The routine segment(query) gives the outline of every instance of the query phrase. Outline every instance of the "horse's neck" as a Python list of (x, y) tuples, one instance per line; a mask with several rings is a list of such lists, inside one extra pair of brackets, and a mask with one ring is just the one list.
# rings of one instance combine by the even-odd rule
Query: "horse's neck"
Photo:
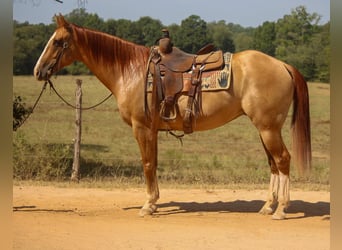
[(137, 75), (142, 75), (138, 79), (143, 77), (145, 66), (147, 62), (148, 52), (148, 48), (147, 48), (127, 42), (116, 37), (85, 29), (82, 30), (83, 34), (78, 34), (79, 44), (78, 48), (79, 52), (79, 60), (83, 62), (97, 77), (101, 82), (117, 96), (116, 93), (124, 88), (131, 88), (130, 84), (136, 84)]

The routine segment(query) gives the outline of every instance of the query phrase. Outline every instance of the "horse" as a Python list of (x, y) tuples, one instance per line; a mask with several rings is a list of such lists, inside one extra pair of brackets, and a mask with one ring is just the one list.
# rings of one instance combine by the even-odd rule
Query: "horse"
[[(272, 219), (286, 219), (286, 209), (290, 203), (290, 164), (291, 156), (283, 141), (281, 131), (291, 105), (293, 110), (291, 123), (292, 135), (292, 152), (294, 163), (299, 173), (304, 174), (309, 173), (311, 166), (311, 143), (308, 87), (304, 78), (296, 68), (277, 59), (255, 50), (248, 50), (234, 53), (232, 58), (231, 83), (229, 89), (213, 92), (201, 92), (202, 111), (193, 122), (194, 132), (213, 129), (223, 125), (242, 115), (247, 116), (258, 131), (264, 149), (266, 153), (270, 170), (270, 181), (268, 193), (265, 203), (259, 212), (265, 215), (272, 215)], [(145, 106), (146, 68), (149, 58), (150, 48), (127, 41), (115, 36), (70, 23), (60, 14), (55, 17), (57, 28), (47, 43), (34, 68), (33, 74), (38, 81), (48, 81), (52, 75), (75, 61), (83, 62), (92, 72), (113, 94), (116, 99), (120, 115), (124, 122), (131, 126), (135, 138), (139, 146), (146, 185), (147, 199), (139, 212), (140, 216), (151, 215), (157, 210), (157, 201), (159, 197), (159, 190), (157, 176), (157, 133), (162, 130), (183, 131), (183, 120), (188, 98), (186, 94), (181, 94), (176, 102), (178, 113), (174, 121), (167, 122), (158, 117), (157, 129), (151, 129), (151, 122), (146, 117)]]

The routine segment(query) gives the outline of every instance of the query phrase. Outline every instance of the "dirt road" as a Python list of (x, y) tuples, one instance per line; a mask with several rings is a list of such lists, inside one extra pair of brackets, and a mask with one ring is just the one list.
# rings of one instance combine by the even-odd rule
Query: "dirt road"
[(263, 204), (263, 200), (266, 196), (266, 190), (255, 190), (251, 191), (239, 190), (161, 189), (161, 196), (158, 211), (155, 215), (143, 218), (138, 217), (138, 213), (145, 198), (145, 189), (116, 189), (112, 190), (77, 188), (64, 188), (33, 186), (15, 186), (13, 190), (13, 199), (14, 249), (74, 249), (191, 249), (279, 249), (311, 249), (329, 249), (330, 217), (330, 193), (324, 191), (316, 192), (292, 191), (291, 196), (292, 203), (288, 211), (287, 219), (283, 221), (273, 221), (270, 216), (264, 216), (257, 213)]

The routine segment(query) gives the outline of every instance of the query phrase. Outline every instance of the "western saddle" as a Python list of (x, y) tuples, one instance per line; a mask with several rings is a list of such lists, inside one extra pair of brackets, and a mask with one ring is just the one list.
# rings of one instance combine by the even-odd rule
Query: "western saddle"
[[(152, 104), (151, 108), (152, 128), (158, 112), (163, 121), (170, 121), (176, 118), (177, 115), (176, 100), (183, 91), (188, 97), (187, 107), (183, 119), (183, 130), (185, 134), (193, 133), (192, 122), (192, 117), (200, 110), (199, 106), (195, 111), (194, 103), (199, 97), (202, 73), (205, 71), (212, 71), (222, 69), (224, 65), (223, 55), (222, 51), (213, 51), (214, 47), (210, 44), (201, 49), (197, 54), (189, 54), (172, 45), (168, 30), (162, 29), (163, 35), (159, 40), (158, 46), (153, 46), (151, 49), (146, 78), (150, 75), (153, 79), (152, 84)], [(190, 87), (184, 88), (185, 74), (190, 76)], [(150, 83), (146, 79), (146, 86)], [(148, 103), (145, 97), (145, 105)]]

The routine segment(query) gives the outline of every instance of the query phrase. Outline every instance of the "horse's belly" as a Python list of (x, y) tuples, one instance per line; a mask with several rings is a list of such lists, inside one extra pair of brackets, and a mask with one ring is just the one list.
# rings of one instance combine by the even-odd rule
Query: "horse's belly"
[[(239, 99), (235, 98), (227, 91), (221, 91), (217, 92), (203, 92), (202, 95), (201, 102), (196, 101), (200, 111), (196, 113), (192, 120), (193, 126), (193, 130), (196, 131), (207, 130), (222, 126), (232, 120), (239, 116), (243, 113)], [(178, 98), (177, 105), (178, 112), (177, 113), (177, 117), (175, 120), (167, 122), (162, 122), (163, 129), (179, 130), (183, 130), (183, 120), (188, 101), (188, 96), (183, 95)]]

